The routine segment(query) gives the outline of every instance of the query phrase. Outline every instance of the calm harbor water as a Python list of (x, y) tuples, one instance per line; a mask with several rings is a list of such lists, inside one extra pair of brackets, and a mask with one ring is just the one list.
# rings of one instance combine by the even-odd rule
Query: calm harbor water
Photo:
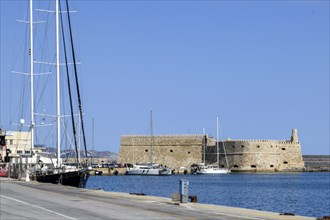
[(324, 172), (322, 173), (317, 172), (313, 173), (280, 173), (264, 174), (248, 173), (250, 174), (235, 173), (227, 175), (183, 175), (161, 176), (91, 176), (88, 182), (87, 188), (92, 189), (100, 188), (106, 191), (124, 192), (131, 193), (144, 193), (148, 195), (172, 198), (172, 194), (179, 191), (179, 180), (184, 179), (189, 181), (189, 195), (197, 195), (199, 203), (204, 203), (245, 208), (283, 213), (287, 212), (305, 216), (318, 217), (330, 215), (330, 172)]

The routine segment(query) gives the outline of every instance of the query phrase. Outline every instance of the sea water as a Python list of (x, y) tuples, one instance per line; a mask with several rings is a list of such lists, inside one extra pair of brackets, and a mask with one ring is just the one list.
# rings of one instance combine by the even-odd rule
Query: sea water
[(109, 191), (133, 193), (143, 193), (147, 195), (165, 197), (171, 198), (172, 194), (179, 192), (179, 179), (189, 180), (188, 191), (189, 195), (195, 195), (198, 199), (198, 203), (203, 203), (220, 205), (283, 213), (292, 213), (305, 216), (318, 217), (330, 215), (330, 172), (320, 172), (308, 173), (277, 173), (263, 174), (255, 173), (236, 173), (217, 175), (183, 175), (161, 176), (125, 176), (121, 175), (115, 176), (91, 176), (86, 187), (92, 189), (101, 188), (102, 190)]

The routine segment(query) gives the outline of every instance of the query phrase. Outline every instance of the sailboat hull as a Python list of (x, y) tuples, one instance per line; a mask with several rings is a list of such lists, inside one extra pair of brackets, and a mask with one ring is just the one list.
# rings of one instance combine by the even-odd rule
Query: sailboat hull
[(230, 173), (230, 171), (226, 169), (218, 170), (210, 170), (204, 169), (206, 170), (202, 170), (196, 171), (196, 174), (226, 174)]
[(197, 171), (196, 170), (196, 174), (225, 174), (230, 173), (230, 170), (226, 168), (220, 168), (219, 166), (215, 165), (206, 165), (199, 167)]
[(60, 184), (68, 186), (76, 187), (81, 188), (85, 188), (87, 184), (88, 179), (90, 175), (88, 171), (83, 170), (85, 171), (78, 170), (80, 171), (74, 171), (62, 173), (53, 174), (39, 175), (36, 176), (36, 180), (39, 182), (56, 184)]

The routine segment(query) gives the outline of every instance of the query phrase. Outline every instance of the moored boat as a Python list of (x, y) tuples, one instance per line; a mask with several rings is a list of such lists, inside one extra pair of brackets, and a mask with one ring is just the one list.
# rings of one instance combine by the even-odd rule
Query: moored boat
[[(30, 119), (29, 129), (30, 139), (29, 150), (29, 155), (24, 155), (26, 163), (30, 168), (26, 168), (26, 173), (31, 175), (36, 181), (41, 182), (59, 184), (76, 187), (85, 187), (89, 177), (91, 169), (87, 164), (87, 160), (82, 163), (80, 157), (80, 139), (81, 137), (85, 152), (85, 156), (87, 159), (87, 149), (86, 144), (83, 115), (79, 84), (73, 40), (70, 15), (69, 3), (66, 1), (55, 0), (53, 5), (40, 2), (38, 7), (43, 6), (49, 7), (49, 9), (36, 9), (33, 4), (34, 1), (29, 0), (29, 20), (22, 22), (29, 24), (29, 37), (23, 39), (28, 42), (29, 51), (30, 69), (29, 73), (24, 73), (17, 71), (13, 71), (13, 73), (19, 73), (25, 77), (29, 75), (30, 117), (24, 116)], [(45, 28), (47, 33), (52, 36), (52, 40), (48, 39), (46, 34), (41, 37), (36, 34), (42, 29), (34, 29), (34, 24), (43, 23), (42, 21), (33, 21), (33, 11), (55, 15), (55, 32), (54, 34), (48, 26), (52, 22), (46, 22)], [(49, 42), (54, 42), (54, 47), (50, 47), (48, 52), (54, 57), (56, 63), (36, 61), (34, 57), (35, 41), (42, 40), (37, 45), (48, 45)], [(33, 152), (35, 145), (54, 147), (56, 148), (56, 157), (41, 158), (40, 152)], [(61, 156), (61, 147), (65, 147), (75, 152), (75, 162), (70, 165), (63, 164)], [(44, 69), (45, 65), (51, 66), (49, 72), (43, 73), (35, 73), (34, 69)], [(25, 119), (21, 118), (18, 131), (24, 130)], [(47, 59), (43, 51), (38, 54), (38, 59)], [(17, 154), (17, 159), (14, 163), (22, 163), (22, 156)], [(37, 100), (47, 100), (42, 105)], [(40, 76), (39, 80), (34, 80), (35, 76)], [(67, 65), (71, 65), (74, 67), (69, 69)], [(49, 119), (49, 124), (43, 123)], [(60, 68), (63, 64), (66, 68)], [(48, 138), (53, 134), (54, 138)], [(61, 2), (65, 3), (61, 7)], [(48, 83), (48, 79), (53, 83)], [(65, 47), (67, 45), (70, 50)], [(46, 127), (50, 128), (46, 131)], [(38, 140), (39, 144), (35, 144)], [(17, 162), (19, 158), (21, 161)]]
[(161, 176), (165, 176), (172, 175), (172, 170), (166, 167), (161, 166), (157, 164), (135, 164), (133, 167), (127, 168), (125, 175), (148, 175)]
[(103, 171), (97, 170), (95, 170), (94, 173), (94, 175), (102, 175), (103, 173)]
[(217, 159), (216, 164), (211, 164), (209, 165), (205, 164), (205, 154), (206, 142), (204, 137), (203, 145), (204, 163), (201, 164), (196, 167), (198, 168), (194, 170), (194, 173), (197, 174), (227, 174), (231, 172), (231, 171), (229, 168), (227, 159), (226, 152), (224, 144), (223, 143), (224, 149), (224, 153), (226, 161), (227, 167), (228, 168), (220, 167), (219, 164), (219, 119), (217, 116), (217, 132), (216, 149)]
[(153, 140), (153, 131), (153, 115), (151, 110), (150, 115), (150, 126), (151, 130), (150, 141), (151, 145), (150, 147), (151, 151), (150, 156), (150, 160), (151, 162), (143, 164), (134, 164), (133, 167), (127, 167), (127, 169), (125, 173), (125, 175), (150, 175), (167, 176), (172, 175), (172, 170), (169, 168), (165, 166), (160, 165), (153, 162), (154, 160), (153, 149), (154, 151)]
[(199, 166), (195, 173), (198, 174), (225, 174), (230, 173), (230, 170), (226, 168), (221, 168), (217, 165), (201, 165), (203, 166)]

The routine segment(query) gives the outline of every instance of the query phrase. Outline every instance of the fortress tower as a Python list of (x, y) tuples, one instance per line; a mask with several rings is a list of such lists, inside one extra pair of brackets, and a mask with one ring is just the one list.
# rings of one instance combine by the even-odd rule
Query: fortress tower
[(299, 142), (298, 138), (297, 129), (292, 129), (291, 143), (292, 142)]

